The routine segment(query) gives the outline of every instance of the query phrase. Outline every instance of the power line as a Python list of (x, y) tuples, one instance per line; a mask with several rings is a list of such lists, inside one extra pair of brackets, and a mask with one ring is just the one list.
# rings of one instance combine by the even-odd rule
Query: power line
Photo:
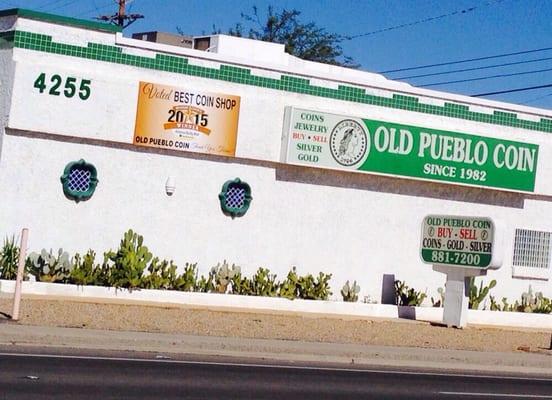
[(400, 29), (441, 19), (458, 15), (466, 14), (474, 11), (479, 8), (485, 7), (490, 5), (493, 3), (499, 3), (505, 0), (493, 0), (495, 1), (490, 1), (480, 6), (475, 6), (459, 10), (456, 10), (452, 12), (432, 17), (430, 17), (415, 21), (394, 26), (381, 29), (369, 32), (345, 37), (346, 40), (350, 40), (358, 38), (372, 35), (389, 31), (394, 30)]
[(392, 78), (396, 80), (401, 80), (417, 78), (435, 76), (463, 72), (473, 71), (500, 67), (507, 66), (523, 64), (537, 62), (548, 60), (552, 60), (552, 57), (542, 58), (522, 61), (507, 63), (497, 64), (486, 66), (461, 69), (454, 70), (443, 72), (432, 73), (416, 75), (402, 77)]
[(441, 82), (429, 83), (431, 84), (418, 85), (418, 87), (427, 87), (443, 85), (459, 83), (477, 81), (506, 77), (516, 76), (544, 72), (552, 71), (552, 68), (543, 69), (530, 71), (528, 71), (515, 73), (494, 75), (483, 77), (466, 79), (451, 81)]
[(538, 86), (528, 87), (523, 88), (511, 89), (501, 91), (482, 93), (470, 95), (472, 97), (480, 97), (501, 94), (519, 92), (523, 91), (534, 90), (544, 88), (552, 87), (552, 83), (550, 84), (542, 85)]
[(526, 54), (544, 51), (552, 50), (552, 47), (547, 47), (545, 48), (535, 49), (516, 52), (511, 53), (507, 53), (489, 56), (460, 60), (440, 63), (411, 67), (404, 68), (392, 70), (382, 71), (377, 73), (386, 73), (399, 72), (419, 69), (435, 67), (449, 65), (458, 64), (476, 61), (486, 60), (495, 58), (499, 58), (517, 55)]

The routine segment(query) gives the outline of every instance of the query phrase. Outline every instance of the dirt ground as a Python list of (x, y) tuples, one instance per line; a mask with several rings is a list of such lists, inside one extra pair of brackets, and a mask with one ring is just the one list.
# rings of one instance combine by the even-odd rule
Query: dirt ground
[[(127, 304), (84, 301), (24, 298), (21, 305), (20, 324), (30, 325), (87, 328), (94, 329), (155, 332), (232, 337), (295, 340), (322, 342), (399, 346), (503, 352), (520, 351), (538, 352), (551, 355), (552, 315), (550, 330), (506, 329), (473, 326), (462, 329), (447, 328), (417, 321), (367, 318), (366, 319), (311, 316), (292, 314), (259, 313), (245, 311), (198, 308), (174, 305), (159, 305)], [(0, 319), (6, 319), (12, 309), (11, 298), (0, 298)]]

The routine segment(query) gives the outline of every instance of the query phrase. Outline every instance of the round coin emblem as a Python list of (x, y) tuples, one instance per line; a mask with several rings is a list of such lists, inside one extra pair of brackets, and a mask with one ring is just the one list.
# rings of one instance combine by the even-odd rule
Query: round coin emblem
[(330, 148), (333, 158), (340, 164), (347, 167), (354, 166), (362, 160), (369, 149), (369, 139), (364, 128), (359, 123), (354, 120), (347, 119), (340, 122), (333, 128), (330, 137)]

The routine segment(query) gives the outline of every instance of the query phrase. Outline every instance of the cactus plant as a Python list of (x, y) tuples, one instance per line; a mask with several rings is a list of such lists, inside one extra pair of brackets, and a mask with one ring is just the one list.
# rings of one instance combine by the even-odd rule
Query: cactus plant
[(0, 251), (0, 279), (15, 280), (17, 274), (19, 254), (19, 248), (16, 243), (16, 240), (14, 236), (10, 238), (5, 238), (2, 248)]
[(253, 295), (252, 283), (251, 279), (246, 277), (242, 276), (241, 272), (238, 272), (232, 277), (231, 282), (231, 291), (233, 294), (244, 295)]
[(402, 306), (420, 306), (423, 302), (426, 297), (427, 296), (425, 292), (417, 291), (413, 288), (408, 287), (405, 282), (399, 280), (395, 280), (395, 293), (396, 301), (397, 305)]
[(96, 264), (95, 259), (96, 253), (91, 249), (82, 257), (78, 252), (73, 259), (73, 267), (70, 273), (69, 282), (78, 285), (104, 285), (107, 283), (102, 278), (102, 270), (100, 265)]
[(58, 282), (65, 283), (69, 281), (70, 273), (72, 268), (72, 264), (69, 258), (69, 254), (60, 248), (58, 251), (57, 256), (53, 254), (53, 250), (48, 251), (43, 248), (40, 254), (34, 252), (29, 255), (26, 261), (27, 268), (31, 274), (35, 276), (37, 281), (50, 282)]
[(219, 293), (226, 293), (229, 285), (232, 279), (237, 273), (241, 273), (240, 267), (232, 264), (231, 268), (225, 259), (222, 264), (218, 263), (211, 271), (214, 276), (215, 291)]
[(474, 282), (474, 277), (469, 278), (469, 309), (479, 309), (480, 304), (484, 301), (490, 290), (496, 286), (496, 280), (491, 281), (488, 286), (483, 286), (483, 282), (480, 283), (479, 290)]
[(170, 283), (171, 289), (182, 291), (193, 291), (196, 286), (197, 276), (197, 263), (192, 264), (186, 263), (185, 265), (184, 272), (180, 275), (175, 277), (173, 281)]
[(444, 305), (445, 290), (441, 287), (440, 286), (437, 290), (439, 297), (438, 299), (433, 299), (435, 298), (431, 297), (432, 306), (435, 307), (443, 307)]
[(277, 295), (278, 284), (276, 282), (276, 274), (270, 274), (270, 270), (260, 267), (256, 272), (251, 281), (252, 287), (251, 294), (255, 296), (264, 296), (273, 297)]
[(360, 286), (358, 286), (355, 280), (352, 285), (350, 285), (348, 279), (345, 284), (341, 290), (341, 294), (343, 298), (343, 301), (348, 302), (354, 302), (358, 301), (358, 295), (360, 291)]
[(279, 284), (278, 293), (279, 297), (284, 297), (290, 299), (294, 299), (298, 297), (298, 284), (299, 278), (296, 271), (296, 267), (292, 267), (292, 268), (288, 273), (286, 279)]
[(143, 237), (132, 231), (128, 230), (121, 241), (117, 252), (109, 251), (105, 255), (111, 271), (109, 278), (109, 284), (112, 286), (132, 289), (141, 287), (142, 279), (144, 271), (148, 264), (152, 259), (152, 254), (147, 247), (143, 245)]

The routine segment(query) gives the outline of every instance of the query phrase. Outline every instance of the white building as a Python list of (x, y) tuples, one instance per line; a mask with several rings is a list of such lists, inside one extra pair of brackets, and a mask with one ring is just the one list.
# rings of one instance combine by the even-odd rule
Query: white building
[[(211, 36), (208, 52), (126, 38), (112, 26), (23, 10), (0, 11), (0, 236), (17, 234), (23, 226), (30, 228), (30, 249), (62, 247), (70, 252), (116, 248), (123, 232), (131, 228), (142, 234), (153, 253), (181, 264), (198, 261), (201, 273), (224, 259), (239, 265), (247, 275), (263, 265), (282, 278), (293, 265), (302, 273), (331, 272), (334, 297), (346, 280), (358, 280), (362, 289), (361, 295), (380, 300), (383, 274), (390, 274), (433, 296), (446, 278), (420, 259), (421, 219), (428, 214), (485, 216), (501, 222), (505, 242), (503, 267), (484, 278), (499, 281), (492, 294), (514, 300), (530, 287), (552, 297), (550, 254), (552, 202), (552, 111), (420, 89), (367, 72), (303, 61), (284, 53), (283, 46), (227, 36)], [(219, 198), (224, 183), (237, 178), (250, 185), (252, 200), (243, 217), (223, 212)], [(244, 199), (238, 183), (229, 185), (239, 209)], [(93, 192), (89, 178), (95, 167), (98, 183)], [(69, 180), (64, 186), (59, 179), (63, 174)], [(78, 173), (85, 182), (79, 188)], [(83, 159), (87, 164), (70, 164)]]

